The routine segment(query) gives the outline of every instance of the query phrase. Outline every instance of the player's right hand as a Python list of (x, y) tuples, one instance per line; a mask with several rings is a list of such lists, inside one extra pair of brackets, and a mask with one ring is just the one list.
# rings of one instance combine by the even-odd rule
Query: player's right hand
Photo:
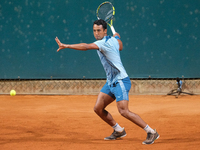
[(57, 52), (61, 50), (61, 49), (65, 49), (66, 47), (64, 43), (63, 45), (57, 37), (56, 36), (55, 40), (57, 43), (59, 47), (57, 50)]

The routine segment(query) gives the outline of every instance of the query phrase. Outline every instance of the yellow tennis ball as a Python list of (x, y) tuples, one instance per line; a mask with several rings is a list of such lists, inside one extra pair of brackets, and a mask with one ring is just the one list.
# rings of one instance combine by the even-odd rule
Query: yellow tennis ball
[(11, 90), (10, 93), (11, 96), (15, 96), (16, 95), (16, 91), (15, 90)]

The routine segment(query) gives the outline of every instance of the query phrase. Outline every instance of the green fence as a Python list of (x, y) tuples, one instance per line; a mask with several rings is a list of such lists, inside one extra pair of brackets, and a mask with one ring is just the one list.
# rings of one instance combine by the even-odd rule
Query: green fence
[[(54, 39), (57, 35), (62, 42), (67, 43), (81, 43), (79, 42), (91, 43), (95, 41), (92, 30), (92, 25), (96, 18), (96, 8), (104, 1), (98, 0), (56, 0), (58, 1), (46, 0), (41, 1), (33, 0), (0, 0), (0, 79), (88, 79), (96, 79), (105, 78), (105, 74), (95, 50), (85, 52), (70, 50), (71, 49), (55, 52), (58, 47)], [(194, 0), (190, 1), (186, 0), (129, 0), (125, 1), (119, 0), (111, 0), (116, 10), (116, 14), (114, 22), (114, 26), (117, 32), (119, 32), (124, 45), (124, 49), (121, 53), (121, 58), (130, 78), (174, 78), (178, 76), (188, 78), (200, 78), (200, 72), (199, 68), (200, 64), (200, 0)], [(111, 34), (110, 29), (107, 33)]]

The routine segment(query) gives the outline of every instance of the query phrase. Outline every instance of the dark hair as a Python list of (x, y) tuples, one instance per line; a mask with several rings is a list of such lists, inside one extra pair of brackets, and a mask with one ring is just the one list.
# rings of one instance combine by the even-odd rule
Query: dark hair
[(104, 20), (100, 19), (95, 21), (94, 20), (93, 26), (94, 24), (98, 25), (102, 25), (104, 29), (107, 29), (107, 24)]
[(176, 80), (178, 83), (180, 80), (180, 78), (178, 76)]

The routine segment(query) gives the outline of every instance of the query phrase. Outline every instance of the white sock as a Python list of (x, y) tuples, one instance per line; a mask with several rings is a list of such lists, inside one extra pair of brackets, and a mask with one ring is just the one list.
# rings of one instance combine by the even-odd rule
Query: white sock
[(155, 133), (155, 132), (152, 128), (147, 125), (146, 126), (144, 129), (147, 133)]
[(112, 126), (113, 129), (118, 132), (122, 132), (124, 128), (123, 128), (120, 126), (119, 125), (117, 122), (114, 126)]

